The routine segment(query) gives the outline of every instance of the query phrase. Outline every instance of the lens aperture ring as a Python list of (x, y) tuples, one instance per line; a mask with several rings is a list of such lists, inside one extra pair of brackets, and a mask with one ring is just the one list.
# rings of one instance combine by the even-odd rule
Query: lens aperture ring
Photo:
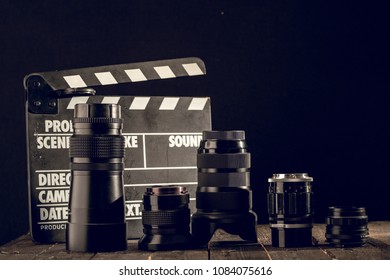
[(326, 228), (326, 235), (325, 233), (326, 240), (334, 245), (339, 246), (339, 245), (344, 246), (363, 245), (367, 240), (369, 236), (368, 230), (366, 226), (359, 226), (350, 227), (346, 228), (345, 226), (333, 226), (335, 225), (329, 226), (329, 224)]
[(119, 136), (109, 136), (105, 137), (97, 136), (79, 136), (75, 137), (70, 137), (70, 157), (73, 158), (77, 157), (86, 158), (123, 158), (125, 155), (124, 146), (125, 148), (125, 142), (124, 137)]
[(368, 217), (366, 216), (362, 217), (327, 217), (326, 220), (326, 224), (328, 224), (340, 226), (363, 226), (367, 225), (368, 221)]

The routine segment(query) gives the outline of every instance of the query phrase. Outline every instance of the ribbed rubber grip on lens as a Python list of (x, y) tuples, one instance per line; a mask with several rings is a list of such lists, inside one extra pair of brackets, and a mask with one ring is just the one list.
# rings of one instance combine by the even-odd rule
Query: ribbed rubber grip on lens
[(88, 137), (79, 136), (75, 137), (70, 137), (70, 157), (72, 158), (76, 157), (87, 158), (123, 158), (125, 154), (124, 148), (125, 146), (125, 142), (123, 137), (106, 137), (94, 136)]
[(97, 123), (107, 124), (112, 123), (123, 123), (123, 120), (118, 118), (104, 118), (100, 117), (96, 118), (90, 118), (84, 117), (86, 118), (75, 118), (74, 121), (75, 124), (80, 123), (96, 124)]
[(149, 211), (143, 211), (142, 216), (142, 223), (145, 225), (151, 225), (155, 226), (166, 225), (175, 225), (176, 227), (180, 225), (184, 225), (188, 226), (188, 225), (190, 221), (190, 210), (187, 208), (178, 210), (173, 210), (167, 211), (169, 210)]

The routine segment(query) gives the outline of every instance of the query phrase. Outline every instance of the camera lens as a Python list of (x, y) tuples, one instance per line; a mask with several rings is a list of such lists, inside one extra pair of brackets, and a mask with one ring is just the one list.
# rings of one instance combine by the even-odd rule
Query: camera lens
[(328, 242), (337, 247), (346, 247), (361, 246), (365, 244), (368, 238), (369, 234), (367, 224), (368, 226), (368, 218), (364, 207), (342, 206), (344, 207), (328, 207), (328, 215), (326, 219), (326, 238)]
[(251, 166), (250, 155), (247, 151), (247, 145), (244, 131), (203, 131), (203, 138), (198, 149), (197, 161), (198, 175), (198, 185), (196, 193), (196, 205), (197, 211), (192, 217), (192, 233), (199, 245), (204, 245), (210, 240), (216, 229), (220, 228), (231, 234), (238, 235), (245, 240), (253, 242), (257, 242), (256, 226), (257, 220), (257, 216), (252, 210), (252, 193), (250, 187), (250, 168)]
[(159, 250), (167, 250), (188, 249), (193, 245), (192, 241), (192, 237), (190, 233), (190, 211), (188, 206), (189, 202), (189, 194), (185, 187), (179, 186), (155, 186), (146, 189), (143, 198), (144, 209), (142, 212), (142, 221), (144, 228), (143, 230), (144, 234), (137, 245), (140, 250), (156, 251)]
[(74, 132), (70, 139), (70, 153), (71, 183), (68, 222), (66, 233), (66, 246), (68, 250), (93, 252), (102, 251), (117, 251), (127, 249), (127, 243), (123, 187), (124, 153), (124, 138), (121, 134), (122, 125), (120, 106), (108, 104), (76, 104), (75, 109), (75, 116), (73, 124)]
[(288, 174), (273, 174), (272, 178), (269, 178), (268, 209), (269, 219), (271, 230), (272, 246), (277, 247), (303, 247), (312, 245), (312, 222), (313, 210), (312, 201), (313, 201), (312, 184), (313, 178), (309, 177), (307, 173), (290, 173)]

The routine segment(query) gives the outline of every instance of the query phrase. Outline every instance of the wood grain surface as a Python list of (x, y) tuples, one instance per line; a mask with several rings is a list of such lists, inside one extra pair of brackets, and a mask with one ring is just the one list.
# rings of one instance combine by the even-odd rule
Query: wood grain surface
[(64, 243), (46, 244), (35, 244), (31, 239), (29, 234), (24, 235), (0, 247), (0, 259), (17, 260), (42, 260), (59, 259), (63, 260), (80, 259), (102, 260), (106, 259), (127, 260), (206, 260), (210, 259), (215, 260), (328, 260), (332, 259), (351, 260), (379, 260), (381, 259), (390, 260), (390, 221), (369, 222), (369, 237), (368, 242), (364, 246), (352, 248), (335, 248), (328, 244), (325, 239), (325, 224), (315, 224), (313, 228), (313, 246), (301, 248), (278, 248), (272, 247), (271, 242), (270, 230), (268, 225), (257, 225), (258, 243), (249, 243), (240, 239), (238, 236), (228, 234), (221, 230), (217, 230), (207, 246), (203, 248), (188, 250), (160, 251), (152, 252), (138, 250), (138, 240), (128, 240), (128, 250), (122, 252), (92, 253), (70, 252), (66, 251)]

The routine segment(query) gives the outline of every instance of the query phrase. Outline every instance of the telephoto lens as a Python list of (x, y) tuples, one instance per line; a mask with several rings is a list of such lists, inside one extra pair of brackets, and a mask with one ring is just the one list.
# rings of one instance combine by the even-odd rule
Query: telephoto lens
[(197, 159), (198, 177), (198, 186), (196, 192), (196, 212), (192, 217), (192, 233), (198, 245), (202, 246), (208, 243), (217, 228), (219, 228), (231, 234), (238, 235), (244, 240), (252, 242), (257, 242), (256, 226), (257, 222), (257, 216), (252, 210), (252, 192), (250, 188), (250, 171), (251, 163), (250, 154), (247, 150), (247, 145), (244, 131), (203, 131), (203, 138), (198, 149)]
[(344, 206), (340, 207), (328, 207), (328, 215), (326, 219), (326, 232), (325, 236), (327, 241), (331, 244), (336, 247), (354, 247), (363, 246), (366, 242), (368, 238), (369, 234), (368, 229), (368, 218), (364, 207)]
[(121, 134), (122, 127), (121, 110), (120, 105), (104, 104), (76, 104), (74, 115), (74, 133), (70, 139), (70, 153), (71, 183), (68, 222), (66, 233), (66, 250), (87, 252), (110, 251), (127, 250), (127, 241), (125, 215), (123, 184), (124, 156), (124, 138)]
[(268, 207), (269, 221), (271, 229), (272, 246), (277, 247), (303, 247), (312, 246), (312, 235), (313, 201), (312, 184), (313, 178), (309, 177), (307, 173), (290, 173), (288, 174), (273, 174), (272, 178), (269, 178)]
[(190, 201), (189, 194), (184, 186), (155, 186), (146, 189), (143, 198), (143, 202), (144, 208), (142, 212), (142, 221), (144, 228), (143, 230), (144, 234), (139, 241), (138, 246), (139, 250), (155, 251), (164, 250), (171, 250), (188, 249), (193, 246), (193, 241), (190, 232), (190, 211), (188, 206)]

